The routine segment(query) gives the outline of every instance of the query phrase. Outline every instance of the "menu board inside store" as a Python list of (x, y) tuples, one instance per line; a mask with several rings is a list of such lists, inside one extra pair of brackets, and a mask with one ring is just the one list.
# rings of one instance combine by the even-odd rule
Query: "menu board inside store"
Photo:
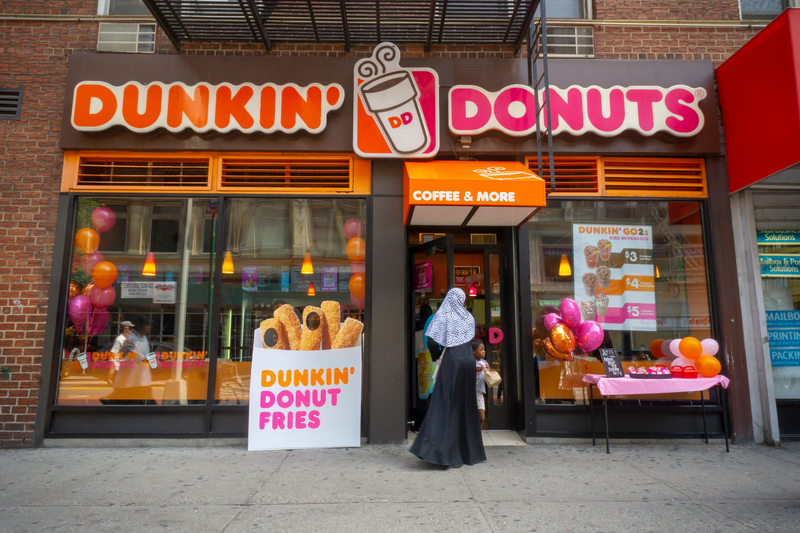
[(574, 297), (580, 306), (583, 320), (597, 320), (606, 330), (653, 331), (657, 330), (655, 293), (652, 226), (604, 224), (573, 224), (574, 278)]

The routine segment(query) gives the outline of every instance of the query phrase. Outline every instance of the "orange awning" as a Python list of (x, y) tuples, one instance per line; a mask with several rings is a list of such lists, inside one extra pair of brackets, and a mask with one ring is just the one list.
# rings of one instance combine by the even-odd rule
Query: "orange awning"
[(405, 162), (404, 204), (404, 221), (406, 225), (477, 226), (518, 226), (524, 224), (539, 210), (546, 205), (546, 182), (520, 163), (511, 161), (435, 161), (431, 162)]

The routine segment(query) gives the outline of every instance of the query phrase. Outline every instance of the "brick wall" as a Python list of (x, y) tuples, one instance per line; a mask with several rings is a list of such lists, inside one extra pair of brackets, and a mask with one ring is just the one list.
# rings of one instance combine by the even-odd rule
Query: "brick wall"
[[(68, 53), (95, 52), (98, 24), (97, 20), (20, 21), (7, 19), (9, 15), (95, 16), (97, 0), (9, 0), (0, 6), (0, 87), (24, 87), (22, 118), (18, 121), (0, 121), (0, 367), (11, 368), (11, 380), (0, 379), (0, 447), (31, 445), (38, 398), (39, 371), (45, 325), (62, 158), (58, 145)], [(599, 21), (656, 19), (666, 21), (662, 26), (622, 26), (598, 24), (595, 28), (597, 58), (610, 59), (710, 59), (719, 64), (755, 34), (756, 30), (732, 22), (738, 20), (737, 0), (596, 0), (595, 13)], [(269, 54), (279, 56), (367, 56), (370, 46), (358, 46), (349, 53), (339, 44), (277, 44)], [(428, 54), (433, 57), (512, 57), (512, 47), (485, 45), (438, 45)], [(262, 45), (247, 43), (201, 43), (186, 45), (181, 53), (203, 55), (259, 55), (267, 53)], [(696, 27), (669, 25), (674, 21), (729, 21), (726, 26)], [(178, 54), (163, 32), (159, 31), (157, 53)], [(422, 45), (402, 46), (404, 57), (425, 57)]]

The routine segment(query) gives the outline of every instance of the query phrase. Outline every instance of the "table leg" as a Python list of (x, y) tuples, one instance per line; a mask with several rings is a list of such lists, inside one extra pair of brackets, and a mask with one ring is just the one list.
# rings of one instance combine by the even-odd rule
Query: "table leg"
[(594, 414), (593, 405), (593, 385), (591, 384), (589, 385), (590, 397), (590, 418), (592, 438), (592, 445), (594, 446), (596, 445), (595, 436), (595, 428), (594, 419), (593, 412)]
[(609, 428), (608, 421), (607, 402), (607, 398), (604, 394), (603, 398), (604, 402), (605, 421), (606, 437), (607, 454), (610, 454), (609, 441)]
[(704, 397), (704, 391), (700, 390), (701, 398), (701, 404), (703, 421), (704, 435), (704, 439), (706, 444), (708, 444), (707, 426), (706, 419), (706, 415)]
[(729, 454), (728, 428), (727, 427), (727, 403), (725, 397), (725, 390), (721, 385), (717, 385), (719, 391), (722, 404), (723, 428), (725, 438), (726, 450)]

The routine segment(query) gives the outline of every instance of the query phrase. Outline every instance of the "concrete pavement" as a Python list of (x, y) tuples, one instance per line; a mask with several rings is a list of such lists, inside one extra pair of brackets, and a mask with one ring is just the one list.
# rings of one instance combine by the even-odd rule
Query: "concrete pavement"
[(249, 452), (240, 447), (192, 448), (54, 448), (0, 451), (0, 532), (165, 532), (363, 531), (400, 532), (437, 531), (472, 532), (672, 532), (676, 531), (719, 532), (757, 531), (790, 533), (800, 531), (800, 444), (788, 444), (781, 448), (732, 446), (730, 455), (718, 444), (613, 444), (610, 456), (601, 445), (536, 445), (487, 448), (488, 462), (451, 471), (433, 467), (408, 454), (406, 446), (368, 446), (358, 449)]

